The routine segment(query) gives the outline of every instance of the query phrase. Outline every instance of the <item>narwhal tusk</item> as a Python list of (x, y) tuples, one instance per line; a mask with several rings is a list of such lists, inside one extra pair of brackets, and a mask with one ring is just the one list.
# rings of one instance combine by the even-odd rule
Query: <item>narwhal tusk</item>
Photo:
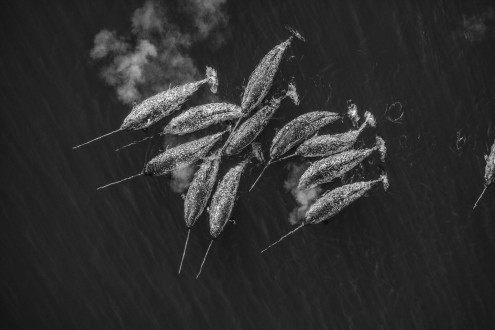
[(76, 146), (71, 149), (76, 149), (83, 146), (95, 141), (96, 141), (110, 135), (115, 133), (119, 131), (121, 131), (120, 127), (119, 129), (116, 130), (108, 133), (96, 138), (79, 145)]
[(487, 188), (486, 184), (482, 192), (479, 197), (475, 203), (473, 207), (473, 211), (475, 209), (478, 203), (484, 194)]
[(187, 235), (186, 239), (183, 253), (178, 272), (178, 274), (180, 274), (182, 267), (186, 252), (188, 242), (191, 229), (189, 228), (188, 227)]
[(289, 155), (285, 157), (283, 157), (272, 162), (271, 163), (273, 164), (281, 161), (292, 157), (297, 156), (297, 154), (292, 154), (290, 155)]
[(300, 224), (298, 227), (281, 237), (280, 239), (273, 243), (263, 250), (260, 252), (262, 253), (266, 252), (269, 249), (280, 242), (284, 239), (290, 235), (294, 233), (305, 225), (305, 223)]
[(139, 143), (145, 141), (154, 137), (159, 134), (155, 134), (155, 135), (150, 136), (143, 138), (144, 139), (134, 141), (126, 145), (120, 147), (116, 149), (115, 150), (115, 151), (119, 151), (126, 148)]
[(99, 190), (113, 185), (119, 183), (132, 179), (132, 178), (140, 176), (144, 174), (143, 172), (136, 174), (132, 176), (122, 179), (118, 181), (114, 182), (108, 184), (97, 188), (97, 190)]
[(202, 262), (198, 273), (196, 277), (197, 280), (200, 275), (202, 271), (202, 269), (208, 254), (213, 242), (213, 240), (211, 240), (206, 252), (204, 258)]
[(267, 164), (265, 166), (262, 171), (257, 178), (249, 190), (250, 191), (252, 190), (263, 174), (264, 172), (272, 162), (272, 160), (269, 160)]

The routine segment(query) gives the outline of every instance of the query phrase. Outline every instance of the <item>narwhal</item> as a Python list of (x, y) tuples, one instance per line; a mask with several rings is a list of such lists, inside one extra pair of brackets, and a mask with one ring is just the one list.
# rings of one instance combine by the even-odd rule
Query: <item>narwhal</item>
[(182, 135), (204, 129), (212, 125), (238, 118), (244, 116), (238, 105), (227, 103), (211, 103), (190, 108), (178, 116), (173, 118), (169, 123), (160, 133), (132, 142), (116, 149), (117, 151), (150, 139), (159, 135), (169, 134)]
[(236, 199), (240, 181), (242, 174), (254, 153), (251, 153), (247, 158), (236, 164), (227, 171), (218, 184), (214, 194), (212, 198), (210, 206), (208, 210), (209, 214), (209, 219), (211, 240), (202, 262), (196, 278), (198, 278), (201, 272), (209, 251), (213, 242), (222, 232), (230, 218)]
[(330, 182), (336, 178), (340, 177), (354, 168), (358, 165), (365, 159), (371, 155), (376, 151), (380, 153), (382, 161), (385, 162), (386, 152), (386, 148), (384, 140), (381, 137), (377, 136), (375, 146), (367, 149), (355, 149), (342, 152), (317, 161), (310, 165), (299, 179), (298, 190), (305, 190), (319, 184)]
[(209, 84), (211, 92), (216, 93), (218, 85), (217, 73), (213, 68), (207, 67), (205, 79), (177, 86), (157, 94), (148, 98), (136, 105), (124, 120), (120, 128), (116, 130), (94, 139), (74, 147), (75, 149), (110, 135), (119, 131), (130, 130), (136, 130), (145, 129), (156, 123), (165, 117), (180, 109), (185, 102), (204, 84)]
[(270, 120), (276, 111), (280, 106), (282, 100), (288, 97), (292, 100), (295, 105), (299, 104), (299, 99), (294, 82), (290, 82), (287, 91), (281, 96), (274, 97), (264, 106), (240, 125), (238, 129), (233, 133), (225, 148), (225, 155), (234, 155), (238, 154), (254, 141), (267, 125)]
[(491, 151), (489, 155), (485, 155), (485, 160), (486, 162), (484, 179), (485, 183), (484, 184), (484, 188), (482, 192), (473, 207), (473, 211), (475, 209), (479, 201), (482, 197), (488, 187), (495, 182), (495, 141), (491, 147)]
[(252, 190), (268, 166), (287, 152), (303, 140), (307, 138), (315, 133), (324, 126), (339, 120), (342, 117), (336, 113), (324, 111), (314, 111), (301, 115), (290, 122), (280, 129), (274, 138), (271, 145), (270, 152), (270, 158), (269, 160), (249, 190)]
[(291, 44), (294, 38), (295, 37), (302, 41), (306, 40), (295, 30), (289, 27), (287, 27), (291, 35), (287, 40), (276, 46), (266, 54), (251, 74), (244, 91), (241, 103), (242, 111), (246, 114), (248, 114), (261, 103), (268, 93), (273, 83), (274, 78), (285, 52)]
[(221, 138), (224, 132), (221, 132), (209, 135), (202, 138), (185, 143), (179, 145), (168, 149), (158, 155), (149, 161), (141, 172), (127, 178), (96, 188), (99, 190), (107, 187), (142, 175), (151, 176), (159, 176), (171, 172), (176, 169), (192, 164), (206, 157), (208, 153)]
[[(302, 41), (306, 41), (299, 32), (289, 27), (286, 27), (292, 35), (287, 40), (279, 44), (270, 50), (262, 59), (251, 74), (245, 87), (241, 102), (241, 110), (246, 116), (259, 105), (267, 95), (273, 84), (274, 78), (283, 57), (283, 56), (295, 37)], [(232, 131), (231, 136), (239, 124), (241, 119), (239, 119), (236, 123)], [(222, 149), (222, 154), (226, 145), (226, 143)], [(230, 139), (230, 136), (227, 140), (227, 143)]]
[(370, 181), (357, 182), (341, 186), (337, 188), (327, 192), (316, 201), (305, 214), (305, 216), (300, 225), (260, 252), (263, 253), (287, 237), (306, 225), (311, 224), (317, 224), (334, 216), (340, 212), (346, 207), (364, 195), (374, 187), (379, 184), (383, 184), (384, 190), (387, 191), (389, 187), (388, 179), (386, 174), (383, 174), (379, 179)]
[(186, 194), (184, 201), (184, 218), (187, 229), (187, 235), (183, 253), (178, 273), (180, 274), (186, 251), (191, 229), (203, 212), (209, 199), (217, 178), (218, 172), (220, 165), (220, 158), (215, 154), (205, 160), (195, 174)]
[(368, 127), (376, 127), (376, 122), (374, 116), (369, 112), (365, 112), (365, 120), (358, 129), (349, 131), (344, 133), (323, 135), (315, 136), (305, 141), (296, 148), (294, 154), (281, 158), (277, 161), (280, 161), (295, 156), (301, 156), (306, 158), (321, 157), (325, 157), (339, 153), (350, 149), (354, 146), (364, 130)]

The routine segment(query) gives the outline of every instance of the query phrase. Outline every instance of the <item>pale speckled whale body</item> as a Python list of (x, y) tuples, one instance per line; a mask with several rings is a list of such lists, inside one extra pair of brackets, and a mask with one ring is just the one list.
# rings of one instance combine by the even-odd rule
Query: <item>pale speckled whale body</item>
[(495, 141), (491, 147), (491, 151), (489, 155), (485, 157), (486, 162), (484, 180), (485, 178), (485, 186), (489, 186), (495, 182)]
[(299, 98), (296, 89), (295, 84), (291, 82), (285, 94), (281, 96), (272, 98), (269, 102), (250, 117), (236, 130), (232, 134), (228, 143), (225, 149), (225, 155), (234, 155), (238, 154), (254, 141), (267, 125), (270, 120), (279, 107), (282, 101), (288, 96), (297, 105), (299, 102)]
[(272, 142), (270, 150), (270, 158), (275, 159), (283, 155), (301, 141), (307, 138), (315, 133), (324, 126), (339, 120), (342, 117), (336, 113), (324, 111), (316, 111), (314, 112), (306, 113), (294, 119), (279, 130)]
[(213, 238), (217, 238), (221, 234), (231, 215), (234, 206), (241, 177), (244, 170), (250, 159), (246, 159), (230, 168), (220, 181), (212, 198), (209, 210), (210, 233)]
[(485, 155), (486, 167), (485, 165), (484, 184), (484, 188), (475, 203), (473, 207), (473, 211), (475, 209), (478, 203), (481, 199), (488, 187), (495, 182), (495, 141), (491, 147), (491, 151), (489, 155)]
[(174, 112), (180, 109), (181, 107), (188, 99), (192, 95), (204, 84), (209, 84), (212, 92), (216, 93), (218, 84), (216, 71), (214, 69), (207, 67), (206, 74), (206, 78), (202, 80), (185, 84), (171, 88), (146, 99), (135, 106), (130, 113), (124, 120), (120, 128), (122, 130), (135, 130), (147, 128)]
[(199, 139), (179, 145), (175, 147), (168, 149), (151, 160), (146, 165), (144, 171), (145, 175), (159, 176), (170, 172), (178, 168), (195, 163), (202, 158), (205, 158), (214, 145), (220, 140), (224, 132), (209, 135)]
[(292, 34), (287, 40), (276, 46), (265, 55), (250, 76), (246, 87), (244, 91), (241, 106), (243, 113), (248, 114), (261, 103), (266, 96), (272, 86), (274, 77), (277, 71), (284, 53), (293, 41), (294, 36), (304, 41), (304, 38), (297, 32), (293, 30), (289, 30)]
[(181, 135), (197, 131), (218, 123), (240, 118), (243, 114), (240, 107), (238, 105), (227, 103), (211, 103), (193, 107), (191, 108), (171, 120), (169, 124), (163, 129), (163, 134), (177, 134)]
[(356, 130), (352, 130), (348, 132), (339, 134), (315, 136), (303, 142), (295, 151), (295, 155), (306, 157), (324, 157), (332, 155), (351, 149), (357, 141), (362, 132), (369, 126), (374, 127), (376, 126), (375, 120), (371, 113), (367, 112), (365, 114), (366, 121)]
[(184, 203), (184, 217), (187, 227), (190, 228), (193, 226), (204, 210), (214, 187), (220, 165), (220, 158), (209, 158), (211, 159), (206, 159), (195, 174), (187, 192)]
[(381, 152), (382, 160), (384, 160), (386, 151), (385, 142), (378, 136), (375, 147), (367, 149), (350, 150), (334, 155), (328, 157), (315, 162), (304, 172), (300, 179), (298, 186), (298, 190), (305, 190), (319, 184), (330, 182), (348, 172), (357, 166), (365, 159), (370, 156), (373, 152), (377, 151)]
[(344, 185), (333, 190), (327, 192), (314, 203), (306, 213), (304, 221), (305, 224), (316, 224), (332, 217), (342, 211), (346, 207), (361, 197), (367, 192), (378, 184), (382, 182), (386, 191), (388, 188), (388, 180), (386, 175), (382, 175), (379, 179), (370, 181), (360, 182)]
[(224, 153), (227, 155), (234, 155), (239, 153), (253, 141), (263, 130), (267, 125), (270, 119), (279, 106), (272, 103), (264, 106), (248, 119), (233, 132)]

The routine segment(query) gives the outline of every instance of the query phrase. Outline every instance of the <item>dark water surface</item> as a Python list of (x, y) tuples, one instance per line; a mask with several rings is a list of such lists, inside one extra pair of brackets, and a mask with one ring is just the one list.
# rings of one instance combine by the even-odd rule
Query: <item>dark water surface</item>
[[(200, 69), (209, 64), (219, 70), (221, 98), (238, 103), (241, 90), (255, 65), (269, 49), (286, 38), (285, 23), (297, 28), (308, 40), (307, 44), (296, 43), (290, 53), (295, 56), (281, 67), (283, 77), (295, 74), (302, 99), (301, 107), (281, 109), (268, 128), (270, 133), (301, 112), (321, 109), (344, 112), (348, 98), (377, 116), (379, 133), (386, 139), (389, 151), (388, 170), (391, 188), (387, 194), (380, 190), (352, 205), (325, 225), (310, 226), (262, 256), (260, 250), (291, 228), (286, 218), (296, 203), (282, 187), (288, 171), (282, 162), (271, 168), (254, 191), (246, 192), (259, 169), (251, 166), (242, 182), (240, 197), (234, 210), (235, 225), (230, 225), (214, 245), (199, 281), (194, 278), (209, 241), (206, 216), (192, 233), (182, 275), (176, 275), (185, 237), (182, 198), (170, 190), (166, 178), (142, 178), (98, 192), (95, 187), (140, 171), (144, 162), (157, 152), (153, 143), (115, 154), (114, 147), (143, 136), (143, 132), (123, 133), (75, 151), (72, 146), (118, 127), (128, 111), (99, 77), (99, 67), (88, 58), (95, 34), (102, 29), (129, 31), (132, 12), (143, 4), (139, 1), (75, 2), (46, 3), (14, 1), (3, 7), (1, 14), (1, 164), (1, 273), (2, 321), (11, 328), (40, 329), (172, 329), (176, 328), (377, 329), (488, 329), (495, 319), (495, 190), (489, 189), (475, 212), (471, 209), (483, 186), (484, 155), (495, 138), (495, 69), (494, 20), (489, 18), (490, 3), (479, 1), (228, 1), (228, 41), (216, 51), (206, 43), (196, 46), (191, 55)], [(386, 111), (393, 102), (400, 102), (405, 113), (401, 124), (388, 121)], [(479, 17), (483, 25), (469, 23), (472, 16)], [(273, 132), (263, 136), (268, 142)]]

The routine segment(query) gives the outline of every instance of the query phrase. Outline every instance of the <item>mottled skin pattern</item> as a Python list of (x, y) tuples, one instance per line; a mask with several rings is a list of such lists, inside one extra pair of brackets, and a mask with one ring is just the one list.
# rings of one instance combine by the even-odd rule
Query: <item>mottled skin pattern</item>
[(206, 159), (195, 174), (187, 192), (184, 203), (184, 216), (187, 228), (192, 228), (206, 206), (208, 200), (215, 184), (220, 164), (220, 158), (212, 158), (210, 159)]
[(281, 102), (288, 96), (294, 104), (299, 105), (299, 97), (294, 83), (290, 82), (287, 90), (284, 95), (272, 98), (269, 103), (264, 106), (253, 115), (246, 120), (240, 127), (233, 132), (229, 140), (225, 149), (224, 154), (229, 155), (234, 155), (238, 154), (256, 139), (256, 138), (264, 129), (273, 115), (280, 106)]
[(361, 134), (367, 126), (375, 127), (375, 121), (372, 115), (368, 112), (365, 113), (366, 119), (359, 129), (343, 133), (331, 135), (326, 135), (316, 136), (305, 141), (295, 150), (295, 155), (306, 157), (324, 157), (332, 155), (351, 149)]
[(383, 160), (385, 151), (383, 138), (377, 137), (377, 143), (375, 147), (367, 149), (355, 150), (349, 150), (323, 159), (315, 162), (304, 172), (300, 179), (298, 187), (299, 190), (305, 190), (319, 184), (330, 182), (336, 178), (340, 177), (354, 168), (375, 151), (380, 151)]
[(202, 85), (208, 83), (213, 93), (216, 93), (218, 83), (215, 70), (207, 67), (207, 76), (205, 79), (198, 81), (189, 83), (169, 89), (144, 100), (133, 108), (131, 112), (124, 120), (120, 128), (122, 130), (135, 130), (148, 128), (163, 118), (180, 109), (190, 96), (196, 92)]
[(151, 160), (145, 165), (144, 174), (147, 175), (156, 176), (163, 175), (176, 169), (194, 163), (202, 158), (206, 157), (208, 153), (219, 140), (224, 132), (214, 134), (189, 142), (177, 146), (172, 148), (168, 149)]
[(327, 192), (314, 203), (307, 212), (304, 221), (305, 224), (316, 224), (332, 217), (337, 214), (353, 202), (361, 197), (367, 192), (378, 184), (382, 182), (386, 191), (388, 188), (388, 181), (385, 175), (380, 178), (381, 179), (371, 181), (351, 183)]
[(484, 179), (485, 183), (484, 184), (484, 188), (480, 195), (476, 201), (473, 207), (473, 211), (475, 209), (478, 203), (481, 199), (488, 187), (495, 182), (495, 141), (491, 148), (491, 151), (489, 155), (485, 155), (485, 160), (486, 162)]
[(218, 184), (218, 185), (212, 199), (209, 210), (210, 228), (210, 233), (213, 238), (217, 238), (223, 230), (229, 219), (234, 206), (241, 176), (249, 160), (247, 159), (229, 169)]
[(240, 107), (238, 105), (227, 103), (211, 103), (193, 107), (191, 108), (171, 120), (169, 124), (163, 129), (163, 134), (177, 134), (181, 135), (197, 131), (218, 123), (240, 118), (243, 114)]
[(264, 106), (248, 119), (234, 131), (228, 144), (225, 149), (225, 155), (234, 155), (239, 153), (253, 141), (263, 130), (267, 125), (269, 121), (278, 108), (281, 102), (281, 99), (273, 99), (270, 103)]
[(342, 117), (336, 113), (321, 111), (316, 111), (301, 115), (290, 122), (283, 127), (279, 131), (273, 140), (270, 150), (270, 158), (275, 159), (283, 155), (301, 141), (316, 133), (319, 129), (326, 125), (335, 122)]
[(266, 54), (250, 76), (241, 101), (241, 106), (243, 113), (248, 114), (256, 107), (259, 105), (266, 96), (272, 85), (274, 77), (277, 71), (283, 56), (286, 50), (290, 45), (294, 37), (295, 36), (301, 40), (305, 40), (295, 31), (291, 30), (292, 35), (287, 40), (276, 46)]
[(491, 152), (490, 153), (486, 158), (485, 177), (484, 175), (485, 182), (485, 186), (489, 186), (495, 182), (495, 142), (494, 142), (491, 148)]

